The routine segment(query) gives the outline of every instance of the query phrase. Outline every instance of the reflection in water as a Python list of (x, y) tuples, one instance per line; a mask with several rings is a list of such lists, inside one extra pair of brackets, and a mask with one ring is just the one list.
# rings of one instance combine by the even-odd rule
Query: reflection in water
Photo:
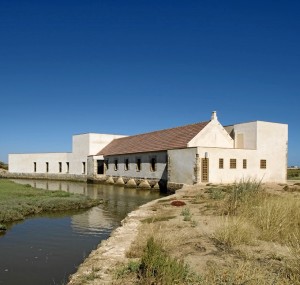
[(117, 227), (122, 219), (131, 211), (135, 209), (140, 205), (159, 197), (159, 193), (146, 190), (139, 190), (130, 188), (118, 187), (112, 185), (90, 184), (76, 182), (72, 182), (37, 180), (14, 180), (15, 182), (23, 184), (29, 184), (34, 187), (52, 190), (62, 190), (74, 193), (87, 195), (90, 197), (103, 199), (105, 203), (85, 211), (81, 211), (64, 213), (58, 213), (31, 218), (11, 226), (11, 227), (4, 236), (0, 236), (0, 284), (62, 284), (68, 280), (68, 276), (76, 271), (76, 269), (83, 260), (102, 240), (107, 238), (113, 229)]

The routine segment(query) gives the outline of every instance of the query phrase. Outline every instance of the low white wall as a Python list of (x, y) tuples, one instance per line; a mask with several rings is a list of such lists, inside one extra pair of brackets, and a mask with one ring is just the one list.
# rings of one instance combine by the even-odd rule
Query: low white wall
[[(105, 157), (109, 162), (109, 167), (106, 172), (106, 175), (113, 176), (133, 177), (140, 178), (158, 179), (162, 179), (167, 180), (167, 171), (166, 167), (167, 163), (167, 152), (154, 152), (152, 153), (144, 153), (129, 155), (124, 155)], [(153, 157), (156, 159), (156, 171), (151, 171), (150, 166), (150, 162)], [(137, 172), (137, 167), (136, 160), (137, 158), (141, 159), (141, 170)], [(125, 159), (129, 159), (129, 169), (125, 171)], [(117, 158), (118, 162), (118, 170), (114, 170), (114, 162)]]
[[(120, 135), (113, 135), (89, 133), (88, 134), (74, 135), (73, 138), (72, 153), (43, 153), (21, 154), (9, 154), (8, 161), (9, 159), (9, 172), (14, 173), (38, 173), (61, 174), (65, 174), (86, 175), (88, 172), (88, 168), (87, 157), (90, 155), (94, 155), (115, 138), (124, 137)], [(59, 163), (62, 163), (62, 172), (59, 171)], [(46, 170), (46, 162), (49, 166), (48, 173)], [(36, 163), (36, 172), (34, 172), (34, 163)], [(68, 170), (67, 163), (70, 165)]]
[[(71, 153), (37, 153), (35, 154), (9, 154), (8, 158), (9, 162), (9, 172), (14, 173), (34, 173), (34, 161), (36, 164), (36, 173), (46, 173), (46, 162), (50, 163), (49, 164), (49, 169), (48, 173), (59, 173), (59, 162), (62, 162), (62, 173), (67, 173), (67, 167), (66, 162), (70, 162), (70, 157)], [(70, 174), (71, 170), (72, 164), (70, 163)]]
[[(262, 153), (256, 150), (236, 149), (205, 148), (198, 148), (199, 158), (204, 158), (206, 152), (209, 159), (209, 182), (214, 183), (231, 183), (245, 179), (249, 179), (249, 178), (264, 182), (275, 182), (282, 183), (286, 182), (286, 167), (284, 169), (285, 161), (277, 161), (277, 157), (272, 157), (272, 155), (266, 153)], [(236, 159), (236, 169), (230, 169), (230, 159)], [(265, 159), (267, 166), (265, 170), (260, 168), (260, 160)], [(224, 161), (224, 169), (219, 169), (219, 160), (221, 157)], [(243, 159), (247, 159), (247, 168), (243, 170)]]

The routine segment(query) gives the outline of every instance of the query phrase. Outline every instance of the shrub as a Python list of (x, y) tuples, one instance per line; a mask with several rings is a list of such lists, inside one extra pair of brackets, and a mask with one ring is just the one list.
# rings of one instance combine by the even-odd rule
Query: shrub
[(184, 284), (189, 274), (189, 270), (187, 266), (184, 262), (170, 257), (163, 249), (162, 246), (155, 242), (153, 237), (148, 239), (146, 247), (141, 260), (140, 271), (140, 275), (142, 283), (143, 284)]
[(254, 180), (249, 179), (247, 180), (242, 180), (238, 183), (233, 184), (229, 190), (229, 194), (227, 200), (228, 213), (231, 214), (237, 214), (238, 209), (242, 203), (247, 203), (251, 200), (256, 199), (258, 194), (263, 192), (263, 190), (261, 186), (261, 183)]
[(192, 216), (190, 212), (190, 209), (188, 208), (184, 208), (181, 213), (182, 216), (184, 216), (184, 221), (190, 221)]

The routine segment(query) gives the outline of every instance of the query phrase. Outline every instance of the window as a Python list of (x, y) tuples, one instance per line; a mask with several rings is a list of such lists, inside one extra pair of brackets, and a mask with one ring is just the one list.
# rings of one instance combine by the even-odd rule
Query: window
[(37, 165), (35, 161), (34, 163), (34, 172), (38, 171), (37, 170)]
[(236, 169), (236, 159), (230, 159), (230, 169)]
[(118, 169), (118, 160), (116, 160), (118, 159), (114, 160), (114, 170), (117, 171)]
[(125, 171), (128, 171), (129, 169), (129, 159), (125, 159), (124, 163), (124, 167)]
[(266, 160), (260, 160), (260, 168), (262, 169), (266, 169)]
[(69, 162), (66, 162), (66, 173), (69, 173)]
[(49, 162), (46, 162), (46, 171), (48, 174), (49, 170)]
[(82, 174), (85, 174), (86, 170), (86, 163), (84, 162), (82, 162)]
[(219, 169), (223, 169), (224, 167), (224, 160), (225, 159), (221, 158), (219, 160)]
[(243, 169), (247, 169), (247, 159), (243, 159)]
[(136, 169), (137, 171), (141, 171), (141, 160), (139, 157), (136, 161)]
[(155, 172), (156, 170), (156, 159), (154, 156), (152, 159), (151, 157), (150, 164), (150, 171)]
[(62, 171), (62, 162), (59, 162), (59, 173), (63, 172)]

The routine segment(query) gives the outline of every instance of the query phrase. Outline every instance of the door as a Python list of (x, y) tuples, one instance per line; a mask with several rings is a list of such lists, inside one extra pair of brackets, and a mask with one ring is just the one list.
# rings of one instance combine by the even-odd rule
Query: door
[(104, 174), (104, 161), (102, 160), (97, 160), (97, 174)]
[(208, 182), (209, 180), (209, 159), (207, 158), (202, 158), (201, 163), (201, 181), (204, 182)]

